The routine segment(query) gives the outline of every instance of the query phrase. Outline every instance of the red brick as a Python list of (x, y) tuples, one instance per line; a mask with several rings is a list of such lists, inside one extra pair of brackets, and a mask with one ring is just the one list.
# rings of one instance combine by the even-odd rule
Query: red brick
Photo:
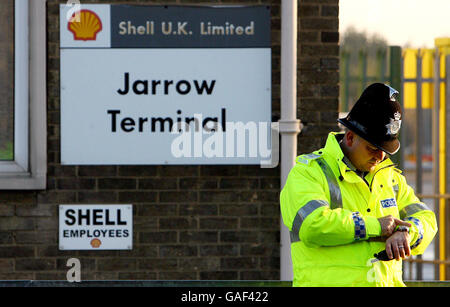
[(189, 177), (187, 178), (180, 178), (179, 185), (181, 190), (188, 190), (186, 189), (193, 190), (204, 190), (217, 189), (218, 187), (218, 179), (216, 178), (205, 178)]
[(199, 273), (195, 272), (172, 272), (168, 271), (170, 272), (159, 272), (158, 275), (158, 279), (163, 280), (197, 280), (199, 279), (197, 274)]
[(205, 258), (181, 258), (179, 261), (179, 266), (180, 270), (187, 271), (218, 271), (220, 268), (220, 260), (219, 258), (211, 257), (207, 257)]
[(237, 271), (226, 271), (206, 272), (200, 272), (200, 279), (203, 280), (238, 280), (239, 270), (235, 270)]
[(298, 15), (301, 17), (306, 17), (319, 16), (320, 6), (318, 5), (304, 5), (300, 3), (300, 4), (298, 7)]
[(169, 216), (176, 215), (177, 213), (177, 205), (171, 204), (162, 204), (164, 205), (158, 204), (139, 204), (134, 207), (136, 207), (137, 215), (140, 216)]
[(0, 202), (2, 205), (5, 204), (17, 203), (26, 204), (32, 204), (36, 202), (36, 194), (35, 192), (23, 191), (2, 191), (0, 194)]
[(216, 218), (201, 218), (200, 221), (200, 229), (204, 230), (209, 229), (213, 230), (214, 229), (237, 229), (238, 225), (238, 219), (236, 218), (230, 218), (218, 217)]
[(258, 262), (259, 262), (257, 257), (237, 257), (235, 258), (222, 258), (221, 261), (220, 265), (221, 269), (225, 270), (232, 269), (238, 269), (240, 270), (252, 268), (257, 268), (258, 266)]
[(218, 206), (215, 204), (181, 204), (179, 207), (179, 215), (182, 216), (188, 215), (189, 216), (216, 216), (218, 213)]
[(266, 218), (258, 217), (242, 217), (240, 223), (240, 229), (273, 229), (279, 226), (279, 218), (274, 218), (264, 217)]
[(32, 231), (20, 231), (16, 232), (16, 243), (19, 244), (49, 244), (56, 243), (57, 241), (57, 233), (54, 231), (42, 231), (38, 232)]
[(219, 177), (228, 176), (234, 176), (238, 175), (239, 170), (237, 166), (232, 166), (208, 165), (206, 166), (201, 166), (201, 176), (221, 176)]
[(244, 256), (264, 256), (279, 255), (279, 250), (278, 245), (258, 243), (253, 243), (255, 244), (242, 244), (241, 247), (241, 255)]
[(159, 249), (159, 256), (164, 258), (171, 257), (193, 257), (198, 255), (197, 248), (197, 246), (185, 245), (161, 245)]
[(180, 203), (197, 202), (198, 198), (198, 193), (194, 191), (185, 191), (181, 192), (175, 191), (168, 192), (162, 191), (163, 192), (159, 192), (160, 202), (165, 203), (170, 202), (168, 203), (173, 203), (175, 202)]
[(335, 5), (322, 5), (321, 8), (321, 16), (328, 17), (339, 17), (339, 6)]
[(234, 202), (238, 201), (239, 197), (238, 194), (233, 191), (204, 191), (200, 192), (200, 202), (208, 203), (217, 203)]
[(1, 204), (0, 207), (0, 216), (14, 216), (15, 212), (15, 206), (13, 205)]
[(219, 210), (220, 217), (221, 216), (235, 216), (239, 217), (241, 216), (256, 215), (258, 212), (258, 207), (254, 205), (244, 204), (227, 204), (225, 205), (220, 205)]
[(132, 203), (147, 203), (156, 202), (157, 192), (145, 192), (137, 191), (135, 192), (119, 192), (119, 196), (118, 198), (121, 203), (127, 202)]
[(56, 268), (56, 263), (55, 259), (18, 259), (17, 258), (15, 267), (16, 271), (44, 271), (55, 270)]
[[(278, 280), (279, 278), (279, 271), (275, 270), (267, 271), (255, 270), (257, 271), (242, 271), (240, 275), (242, 280)], [(277, 267), (274, 265), (272, 265), (272, 267)]]
[(79, 191), (77, 192), (78, 198), (78, 202), (81, 203), (116, 203), (117, 201), (117, 192), (108, 192), (104, 191), (100, 192), (94, 191)]
[(139, 243), (144, 244), (169, 243), (176, 243), (177, 241), (177, 233), (174, 231), (159, 231), (155, 232), (143, 232), (139, 233)]
[(335, 43), (339, 42), (339, 32), (329, 32), (325, 31), (321, 33), (321, 42), (328, 43)]
[(19, 217), (0, 217), (0, 231), (22, 230), (34, 230), (35, 225), (35, 221), (33, 218)]
[(314, 18), (303, 18), (302, 20), (301, 18), (299, 24), (301, 29), (308, 30), (334, 30), (338, 28), (338, 19)]
[(137, 180), (135, 179), (113, 178), (101, 178), (99, 179), (98, 180), (98, 189), (103, 190), (135, 190), (137, 187)]
[(199, 246), (200, 252), (200, 256), (206, 256), (210, 257), (217, 256), (238, 256), (239, 254), (239, 246), (236, 244), (232, 245), (228, 244), (224, 245), (201, 245)]
[(177, 179), (175, 178), (146, 178), (144, 179), (139, 179), (138, 182), (138, 189), (143, 190), (176, 190), (177, 188)]
[(170, 229), (174, 230), (183, 229), (198, 229), (198, 221), (196, 218), (186, 217), (165, 217), (159, 219), (159, 228), (162, 230)]
[(56, 188), (60, 190), (91, 190), (96, 188), (96, 181), (95, 179), (87, 178), (61, 178), (57, 180), (56, 184)]
[(34, 205), (17, 205), (16, 208), (16, 216), (31, 217), (49, 217), (56, 216), (57, 209), (56, 205), (41, 204), (38, 204)]
[(117, 175), (117, 167), (115, 166), (79, 166), (78, 169), (78, 176), (100, 177), (109, 177)]
[(14, 260), (12, 259), (0, 259), (0, 273), (9, 273), (14, 271)]
[(74, 191), (67, 192), (65, 191), (48, 191), (38, 194), (38, 202), (41, 203), (45, 203), (49, 204), (56, 203), (54, 204), (74, 203), (76, 200), (76, 192)]
[(219, 185), (221, 189), (243, 190), (254, 189), (258, 188), (259, 183), (258, 179), (252, 178), (254, 179), (238, 178), (222, 178)]
[(153, 166), (131, 165), (133, 166), (119, 166), (118, 171), (118, 175), (121, 176), (128, 176), (133, 177), (137, 176), (142, 177), (156, 176), (157, 172), (157, 168), (158, 167), (154, 166)]
[(138, 262), (138, 269), (141, 270), (148, 270), (153, 271), (158, 270), (156, 271), (165, 270), (173, 270), (171, 271), (177, 270), (178, 267), (178, 263), (177, 259), (173, 258), (166, 258), (162, 259), (158, 258), (151, 259), (153, 258), (150, 258), (146, 259), (139, 259)]
[(157, 277), (157, 273), (141, 272), (119, 272), (118, 277), (119, 280), (154, 280), (158, 279)]
[(209, 243), (218, 242), (218, 232), (216, 231), (182, 231), (184, 232), (180, 232), (180, 242), (187, 243)]
[(257, 242), (258, 238), (258, 232), (254, 231), (221, 231), (220, 234), (220, 242), (223, 243), (235, 243), (233, 242), (242, 243)]
[(29, 258), (34, 256), (34, 247), (28, 246), (0, 246), (0, 258), (20, 258), (25, 257)]
[(97, 266), (99, 271), (135, 271), (137, 267), (137, 263), (136, 259), (122, 258), (113, 258), (109, 259), (106, 258), (97, 260)]
[(0, 234), (0, 244), (3, 245), (8, 244), (12, 244), (13, 242), (13, 232), (1, 231)]

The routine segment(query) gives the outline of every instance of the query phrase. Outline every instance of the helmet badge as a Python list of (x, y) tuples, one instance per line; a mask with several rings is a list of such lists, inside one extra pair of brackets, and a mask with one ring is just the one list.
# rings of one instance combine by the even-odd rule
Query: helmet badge
[(386, 125), (387, 131), (387, 135), (394, 135), (398, 133), (400, 129), (401, 125), (401, 119), (400, 121), (401, 115), (399, 112), (395, 112), (397, 113), (394, 113), (394, 119), (390, 118), (390, 123)]

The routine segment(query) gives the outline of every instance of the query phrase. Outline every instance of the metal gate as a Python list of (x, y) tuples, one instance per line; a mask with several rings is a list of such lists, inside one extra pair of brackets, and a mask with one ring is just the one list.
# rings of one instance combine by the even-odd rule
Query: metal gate
[[(378, 51), (377, 56), (378, 65), (382, 66), (375, 72), (367, 71), (367, 53), (358, 51), (359, 62), (358, 75), (350, 75), (348, 67), (349, 54), (341, 53), (341, 82), (340, 111), (344, 113), (350, 109), (351, 101), (356, 101), (357, 97), (366, 86), (373, 82), (381, 82), (388, 83), (400, 91), (402, 107), (405, 113), (405, 122), (400, 136), (402, 146), (400, 152), (391, 158), (397, 162), (420, 199), (433, 209), (437, 217), (439, 232), (424, 255), (411, 257), (404, 262), (404, 279), (409, 280), (450, 280), (450, 262), (447, 257), (450, 253), (450, 220), (449, 216), (450, 188), (450, 168), (450, 39), (436, 39), (436, 49), (402, 49), (396, 46), (390, 46), (386, 52)], [(358, 91), (351, 95), (349, 90), (352, 84), (358, 83)]]

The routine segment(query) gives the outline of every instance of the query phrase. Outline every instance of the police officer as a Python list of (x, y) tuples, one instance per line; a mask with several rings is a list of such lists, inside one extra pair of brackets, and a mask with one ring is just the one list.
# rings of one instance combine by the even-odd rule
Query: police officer
[[(435, 214), (416, 197), (413, 190), (388, 156), (396, 153), (400, 147), (398, 136), (402, 119), (402, 114), (396, 90), (382, 83), (374, 83), (366, 88), (349, 113), (347, 117), (337, 120), (347, 128), (344, 133), (330, 132), (325, 147), (312, 153), (297, 157), (296, 164), (290, 172), (280, 197), (281, 212), (284, 223), (290, 230), (291, 242), (291, 253), (294, 275), (293, 286), (404, 286), (402, 279), (402, 259), (414, 255), (422, 254), (435, 236), (437, 229)], [(374, 261), (374, 255), (384, 250), (389, 258), (385, 261)]]

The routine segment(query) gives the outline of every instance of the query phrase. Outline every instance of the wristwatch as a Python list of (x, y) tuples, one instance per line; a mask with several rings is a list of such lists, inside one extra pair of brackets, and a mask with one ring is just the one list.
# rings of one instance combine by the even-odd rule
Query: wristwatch
[(395, 229), (395, 231), (406, 232), (410, 233), (409, 232), (410, 228), (407, 226), (399, 225), (401, 226), (397, 226)]

